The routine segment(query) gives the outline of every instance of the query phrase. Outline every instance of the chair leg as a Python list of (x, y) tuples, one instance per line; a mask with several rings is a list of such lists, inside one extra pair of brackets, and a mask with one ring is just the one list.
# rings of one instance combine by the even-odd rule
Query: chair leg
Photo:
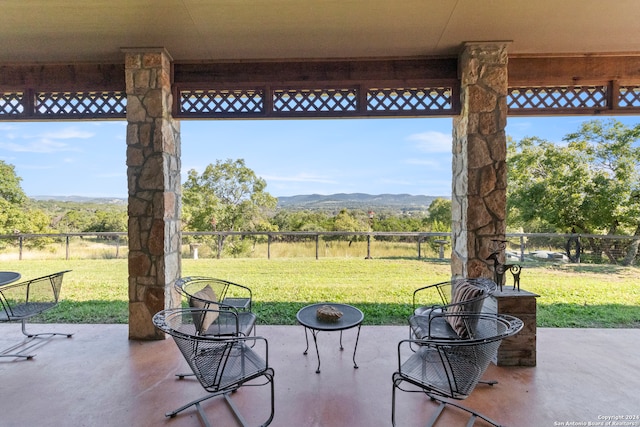
[[(202, 423), (206, 427), (211, 427), (211, 426), (201, 405), (201, 403), (209, 399), (222, 395), (232, 411), (234, 415), (243, 427), (247, 427), (248, 426), (246, 421), (239, 411), (237, 407), (233, 402), (231, 398), (231, 393), (235, 392), (239, 388), (236, 388), (230, 391), (228, 390), (211, 393), (203, 397), (190, 402), (172, 411), (165, 414), (166, 417), (173, 418), (180, 412), (192, 406), (195, 406)], [(271, 408), (270, 417), (259, 427), (267, 427), (272, 421), (274, 416), (275, 408), (274, 383), (273, 378), (273, 371), (264, 374), (270, 384), (270, 388), (271, 396), (270, 395)]]
[[(23, 358), (29, 360), (31, 359), (36, 355), (31, 353), (27, 353), (31, 348), (35, 347), (37, 343), (32, 342), (32, 338), (26, 339), (21, 342), (14, 345), (5, 349), (0, 352), (0, 357), (15, 358)], [(18, 351), (19, 347), (21, 349)]]
[(36, 355), (34, 354), (0, 354), (0, 357), (22, 358), (29, 360), (30, 360)]
[[(36, 354), (28, 352), (31, 349), (38, 346), (43, 341), (35, 341), (35, 338), (49, 338), (58, 335), (63, 335), (68, 338), (72, 337), (72, 333), (45, 332), (43, 333), (30, 333), (26, 331), (26, 319), (21, 319), (21, 328), (22, 334), (28, 338), (21, 342), (0, 352), (0, 357), (23, 358), (29, 360), (33, 358)], [(13, 352), (19, 349), (21, 351)]]
[(73, 333), (69, 333), (49, 332), (38, 333), (36, 334), (28, 333), (26, 330), (26, 320), (22, 319), (22, 334), (30, 338), (42, 336), (54, 336), (56, 335), (65, 336), (70, 339), (73, 335)]
[[(436, 411), (429, 420), (425, 427), (433, 427), (436, 423), (442, 413), (447, 406), (452, 406), (470, 414), (471, 416), (467, 424), (467, 427), (472, 427), (474, 424), (476, 419), (480, 418), (484, 420), (495, 427), (502, 427), (498, 422), (474, 410), (458, 404), (439, 396), (434, 395), (425, 390), (423, 391), (431, 400), (440, 403)], [(395, 418), (396, 414), (396, 389), (407, 391), (410, 391), (400, 388), (400, 384), (404, 381), (397, 372), (393, 374), (392, 380), (393, 384), (392, 391), (392, 426), (396, 426), (396, 422)]]
[(440, 414), (444, 410), (446, 406), (452, 406), (468, 413), (471, 415), (466, 427), (470, 427), (474, 425), (476, 419), (480, 418), (487, 422), (495, 427), (503, 427), (498, 422), (470, 408), (460, 405), (449, 400), (444, 398), (427, 393), (431, 399), (440, 403), (437, 415), (433, 417), (430, 424), (428, 424), (428, 427), (432, 427)]
[(225, 392), (218, 392), (216, 393), (212, 393), (190, 402), (172, 411), (165, 414), (166, 417), (171, 418), (175, 417), (179, 413), (188, 408), (195, 405), (200, 413), (199, 404), (204, 401), (215, 397), (223, 394)]
[[(23, 352), (15, 353), (11, 353), (19, 347), (23, 345), (25, 343), (19, 343), (15, 345), (4, 350), (0, 353), (0, 357), (21, 358), (27, 359), (28, 360), (32, 359), (35, 355), (36, 354), (30, 354)], [(33, 343), (32, 345), (25, 348), (24, 350), (29, 350), (32, 346), (33, 348)]]

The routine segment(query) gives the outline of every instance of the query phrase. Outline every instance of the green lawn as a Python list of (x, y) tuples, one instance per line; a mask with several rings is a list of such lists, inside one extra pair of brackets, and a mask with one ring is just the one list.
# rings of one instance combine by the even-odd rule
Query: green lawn
[[(252, 288), (255, 302), (254, 310), (263, 324), (294, 324), (297, 310), (308, 303), (330, 301), (354, 304), (364, 311), (366, 324), (404, 324), (411, 311), (411, 296), (414, 288), (449, 279), (450, 269), (448, 262), (402, 259), (383, 259), (327, 258), (316, 260), (312, 258), (266, 259), (201, 259), (183, 259), (183, 275), (201, 275), (222, 278), (244, 284)], [(521, 288), (538, 294), (538, 327), (640, 327), (640, 269), (609, 266), (565, 265), (561, 266), (524, 266), (521, 277)], [(60, 306), (46, 314), (40, 321), (82, 323), (126, 323), (128, 314), (127, 261), (123, 259), (105, 259), (101, 260), (41, 260), (3, 261), (0, 269), (20, 272), (25, 279), (67, 269), (73, 270), (65, 276)]]

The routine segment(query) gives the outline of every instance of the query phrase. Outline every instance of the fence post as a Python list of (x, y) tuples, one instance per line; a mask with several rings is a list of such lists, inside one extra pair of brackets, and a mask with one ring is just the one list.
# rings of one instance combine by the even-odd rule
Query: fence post
[(70, 251), (69, 244), (69, 237), (67, 234), (66, 239), (66, 260), (69, 260), (69, 249)]
[(116, 259), (118, 259), (119, 255), (120, 241), (120, 237), (118, 234), (116, 237)]
[(417, 241), (417, 247), (418, 255), (418, 259), (421, 259), (421, 246), (422, 236), (418, 236)]
[(19, 236), (19, 260), (22, 260), (23, 256), (23, 237), (21, 236)]
[(520, 262), (524, 262), (524, 253), (525, 247), (524, 240), (524, 236), (520, 236)]
[(272, 237), (271, 234), (268, 234), (268, 247), (267, 252), (268, 258), (270, 261), (270, 250)]
[(367, 236), (367, 255), (365, 259), (371, 259), (370, 250), (370, 244), (371, 236), (369, 233)]
[(315, 251), (316, 260), (318, 260), (319, 256), (319, 234), (316, 234), (315, 238), (316, 242), (316, 246)]

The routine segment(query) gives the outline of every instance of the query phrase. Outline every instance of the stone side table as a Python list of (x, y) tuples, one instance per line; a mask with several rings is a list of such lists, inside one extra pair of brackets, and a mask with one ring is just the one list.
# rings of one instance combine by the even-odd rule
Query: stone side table
[(537, 306), (536, 299), (539, 295), (523, 290), (514, 290), (508, 286), (504, 286), (502, 291), (497, 290), (493, 297), (485, 300), (484, 311), (515, 316), (524, 322), (524, 328), (516, 335), (503, 340), (499, 348), (495, 362), (499, 366), (536, 366), (536, 343), (537, 321)]

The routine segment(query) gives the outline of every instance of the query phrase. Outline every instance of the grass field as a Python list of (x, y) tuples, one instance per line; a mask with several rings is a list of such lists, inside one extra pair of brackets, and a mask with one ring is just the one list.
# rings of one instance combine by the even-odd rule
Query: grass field
[[(241, 283), (252, 288), (255, 302), (254, 310), (263, 324), (294, 324), (297, 310), (308, 303), (330, 301), (354, 304), (364, 311), (366, 324), (404, 324), (411, 311), (411, 298), (414, 288), (446, 280), (450, 277), (450, 267), (447, 261), (407, 259), (305, 258), (282, 258), (278, 259), (183, 259), (183, 276), (196, 275), (212, 276)], [(538, 294), (538, 327), (621, 327), (640, 328), (640, 269), (609, 266), (578, 265), (542, 266), (524, 266), (521, 278), (521, 288)], [(0, 269), (20, 272), (25, 280), (57, 271), (71, 269), (64, 279), (60, 306), (35, 321), (70, 323), (126, 323), (128, 315), (127, 259), (88, 259), (84, 260), (3, 260)]]

